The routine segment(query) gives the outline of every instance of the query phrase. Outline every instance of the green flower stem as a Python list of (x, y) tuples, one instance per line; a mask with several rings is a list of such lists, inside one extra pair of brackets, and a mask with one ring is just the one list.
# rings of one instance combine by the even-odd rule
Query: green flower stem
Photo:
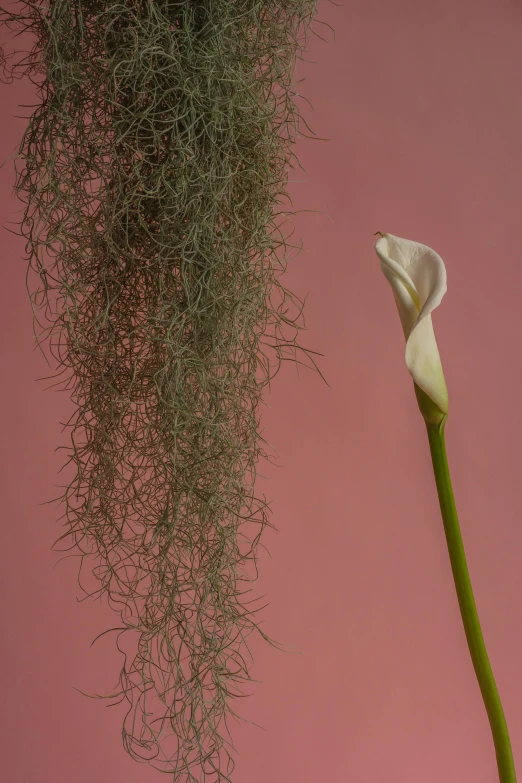
[(438, 424), (426, 423), (435, 477), (451, 564), (460, 609), (471, 657), (490, 723), (495, 747), (500, 783), (516, 783), (516, 776), (509, 734), (502, 706), (489, 660), (481, 629), (466, 561), (465, 553), (455, 504), (445, 447), (444, 430), (447, 416)]

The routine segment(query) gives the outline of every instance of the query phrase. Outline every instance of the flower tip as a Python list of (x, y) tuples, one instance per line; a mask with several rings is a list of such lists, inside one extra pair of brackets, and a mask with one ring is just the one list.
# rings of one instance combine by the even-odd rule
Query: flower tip
[(377, 231), (373, 233), (374, 236), (378, 234), (382, 237), (384, 238), (385, 235), (380, 231)]

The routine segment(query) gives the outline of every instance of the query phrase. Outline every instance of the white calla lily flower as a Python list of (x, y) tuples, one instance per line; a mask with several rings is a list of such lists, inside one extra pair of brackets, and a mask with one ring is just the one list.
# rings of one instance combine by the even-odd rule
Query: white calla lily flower
[(425, 245), (388, 234), (382, 234), (375, 246), (382, 270), (391, 285), (406, 340), (406, 365), (414, 381), (414, 388), (420, 410), (425, 420), (440, 507), (456, 591), (469, 651), (490, 724), (494, 744), (500, 783), (518, 783), (507, 724), (484, 641), (472, 588), (453, 492), (445, 444), (445, 428), (448, 411), (448, 395), (430, 314), (442, 301), (447, 289), (445, 264), (435, 251)]
[[(444, 417), (448, 414), (448, 394), (432, 323), (431, 314), (440, 303), (447, 289), (446, 269), (443, 261), (437, 253), (426, 245), (384, 233), (375, 244), (375, 249), (380, 261), (380, 266), (392, 289), (399, 314), (406, 342), (405, 358), (407, 367), (415, 383), (432, 401)], [(420, 406), (421, 401), (417, 392)]]

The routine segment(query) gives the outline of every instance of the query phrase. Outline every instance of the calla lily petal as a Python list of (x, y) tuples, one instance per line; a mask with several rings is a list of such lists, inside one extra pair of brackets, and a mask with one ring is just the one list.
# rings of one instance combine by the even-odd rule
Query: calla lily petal
[(384, 234), (375, 244), (375, 249), (380, 261), (381, 269), (391, 286), (399, 314), (406, 342), (405, 358), (407, 367), (414, 381), (430, 398), (445, 415), (448, 411), (448, 394), (432, 323), (431, 314), (440, 303), (447, 290), (446, 268), (443, 261), (435, 251), (423, 244), (388, 234)]

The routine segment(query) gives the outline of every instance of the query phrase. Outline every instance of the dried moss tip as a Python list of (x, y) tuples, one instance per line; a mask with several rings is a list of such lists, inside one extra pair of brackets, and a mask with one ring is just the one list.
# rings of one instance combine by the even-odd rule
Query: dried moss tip
[[(244, 654), (247, 635), (255, 629), (272, 645), (253, 618), (240, 583), (254, 580), (240, 568), (254, 564), (261, 531), (269, 523), (267, 500), (254, 494), (256, 464), (265, 454), (259, 421), (261, 394), (284, 360), (298, 361), (299, 349), (314, 367), (312, 352), (297, 343), (303, 304), (279, 282), (291, 245), (283, 230), (287, 213), (281, 211), (300, 118), (291, 82), (295, 59), (306, 43), (317, 0), (38, 0), (22, 3), (21, 14), (0, 9), (0, 20), (36, 37), (31, 53), (12, 65), (2, 51), (5, 80), (26, 72), (36, 84), (40, 102), (30, 119), (20, 146), (15, 191), (26, 204), (22, 225), (30, 271), (28, 284), (40, 343), (47, 339), (61, 379), (76, 406), (70, 427), (69, 462), (76, 474), (59, 499), (65, 504), (63, 541), (83, 560), (90, 558), (95, 588), (85, 595), (105, 596), (122, 618), (117, 632), (135, 634), (137, 654), (123, 663), (118, 691), (106, 697), (129, 702), (122, 735), (127, 752), (182, 781), (229, 781), (234, 762), (220, 729), (242, 682), (251, 678)], [(246, 535), (246, 522), (255, 525), (256, 534)]]

